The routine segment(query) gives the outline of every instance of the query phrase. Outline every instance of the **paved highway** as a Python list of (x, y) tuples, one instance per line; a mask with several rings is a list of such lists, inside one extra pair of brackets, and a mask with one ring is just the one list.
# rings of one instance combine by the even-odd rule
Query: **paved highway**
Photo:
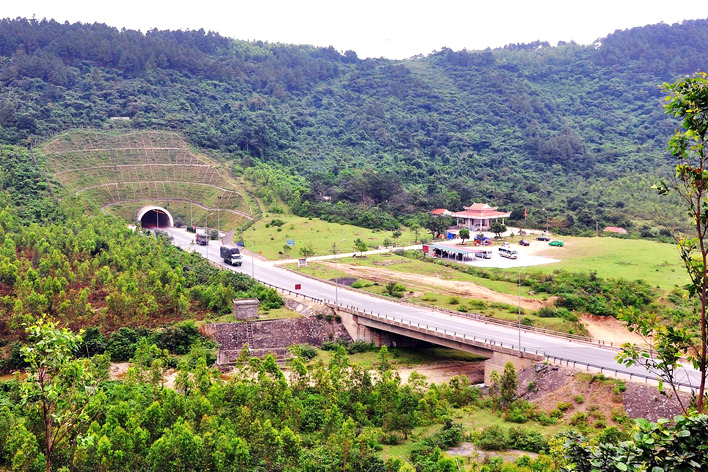
[[(173, 244), (185, 249), (190, 249), (203, 255), (213, 262), (226, 268), (254, 276), (258, 280), (276, 287), (289, 290), (329, 302), (391, 317), (406, 323), (418, 324), (461, 336), (483, 338), (495, 341), (509, 347), (518, 348), (520, 336), (522, 349), (545, 355), (600, 367), (606, 369), (646, 376), (647, 372), (642, 366), (636, 366), (629, 368), (619, 365), (615, 359), (617, 351), (559, 337), (521, 330), (497, 325), (400, 303), (379, 298), (360, 292), (318, 281), (278, 267), (271, 262), (258, 260), (244, 255), (244, 264), (240, 267), (233, 267), (225, 264), (219, 257), (219, 241), (213, 241), (207, 246), (192, 244), (195, 235), (174, 227), (166, 230), (174, 237)], [(693, 385), (698, 385), (698, 372), (687, 368), (686, 375), (692, 379)], [(298, 283), (302, 287), (298, 290), (294, 289)]]

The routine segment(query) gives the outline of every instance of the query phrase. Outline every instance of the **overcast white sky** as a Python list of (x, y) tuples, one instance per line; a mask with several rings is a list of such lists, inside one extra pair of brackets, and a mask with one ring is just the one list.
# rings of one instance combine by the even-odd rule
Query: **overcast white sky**
[(51, 18), (61, 22), (99, 22), (120, 28), (137, 29), (144, 32), (150, 29), (204, 29), (218, 32), (224, 36), (239, 39), (336, 47), (338, 51), (353, 50), (362, 58), (369, 57), (406, 58), (418, 54), (426, 54), (444, 47), (473, 50), (500, 47), (510, 43), (528, 43), (536, 40), (547, 41), (553, 45), (560, 41), (574, 41), (581, 44), (589, 44), (617, 30), (662, 22), (670, 24), (687, 19), (708, 18), (708, 0), (686, 0), (678, 1), (632, 0), (508, 0), (504, 1), (454, 0), (419, 1), (379, 0), (340, 1), (334, 0), (204, 0), (200, 1), (124, 0), (118, 2), (95, 0), (3, 0), (0, 9), (0, 17)]

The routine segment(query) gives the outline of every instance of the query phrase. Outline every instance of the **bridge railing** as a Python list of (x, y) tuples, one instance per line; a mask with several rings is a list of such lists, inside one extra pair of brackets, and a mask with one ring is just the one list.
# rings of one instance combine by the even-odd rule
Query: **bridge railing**
[[(560, 356), (549, 354), (544, 351), (535, 349), (531, 350), (524, 347), (519, 350), (517, 346), (512, 343), (504, 343), (500, 341), (483, 337), (469, 336), (467, 334), (435, 326), (431, 329), (428, 324), (407, 320), (390, 315), (363, 309), (342, 303), (336, 304), (330, 300), (315, 298), (296, 291), (281, 288), (271, 284), (260, 282), (278, 291), (296, 297), (302, 297), (303, 300), (308, 299), (314, 302), (328, 305), (347, 310), (359, 316), (378, 318), (400, 325), (445, 335), (464, 343), (469, 341), (482, 343), (494, 347), (500, 347), (545, 358), (551, 364), (576, 368), (581, 367), (588, 371), (593, 370), (603, 374), (611, 375), (619, 379), (623, 378), (632, 381), (636, 379), (642, 379), (645, 384), (659, 384), (659, 378), (655, 375), (634, 372), (618, 367), (609, 367), (597, 364), (568, 359)], [(679, 380), (675, 382), (682, 391), (692, 392), (694, 387), (691, 382)]]
[[(425, 308), (430, 310), (465, 318), (478, 320), (487, 324), (493, 324), (501, 326), (518, 328), (518, 322), (497, 319), (477, 313), (466, 313), (421, 302), (408, 300), (396, 300), (397, 303), (407, 304), (412, 306)], [(540, 327), (529, 326), (521, 324), (521, 329), (527, 332), (533, 332), (577, 341), (608, 348), (619, 350), (620, 346), (612, 342), (580, 335), (572, 334)], [(283, 269), (307, 278), (331, 285), (336, 285), (336, 282), (321, 279), (286, 267), (280, 266)], [(372, 292), (365, 292), (367, 296), (371, 296), (391, 302), (391, 298)], [(286, 292), (292, 292), (284, 288)], [(345, 289), (351, 290), (350, 286)], [(333, 303), (330, 299), (328, 303)]]

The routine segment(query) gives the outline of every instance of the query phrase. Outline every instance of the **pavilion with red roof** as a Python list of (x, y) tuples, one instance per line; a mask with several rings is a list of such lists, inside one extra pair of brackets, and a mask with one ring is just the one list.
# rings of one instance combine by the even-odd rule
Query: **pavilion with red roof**
[(473, 231), (489, 231), (492, 223), (501, 220), (501, 223), (504, 224), (504, 219), (510, 217), (511, 212), (497, 211), (497, 207), (492, 207), (486, 204), (480, 203), (473, 203), (470, 207), (464, 207), (463, 211), (451, 213), (451, 216), (456, 219), (456, 224), (461, 227), (466, 227)]

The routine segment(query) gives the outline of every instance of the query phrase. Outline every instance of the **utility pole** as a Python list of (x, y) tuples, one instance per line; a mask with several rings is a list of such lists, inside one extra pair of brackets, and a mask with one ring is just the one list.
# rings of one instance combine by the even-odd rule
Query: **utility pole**
[(338, 305), (338, 275), (337, 254), (337, 244), (338, 244), (346, 240), (346, 238), (334, 243), (335, 267), (335, 304)]
[(208, 229), (208, 216), (210, 216), (214, 214), (212, 213), (205, 215), (205, 230), (207, 237), (206, 254), (206, 258), (208, 262), (209, 260), (209, 255), (208, 251), (210, 240), (210, 235)]
[(519, 271), (518, 280), (518, 346), (520, 352), (521, 350), (521, 272), (529, 266), (525, 266)]

